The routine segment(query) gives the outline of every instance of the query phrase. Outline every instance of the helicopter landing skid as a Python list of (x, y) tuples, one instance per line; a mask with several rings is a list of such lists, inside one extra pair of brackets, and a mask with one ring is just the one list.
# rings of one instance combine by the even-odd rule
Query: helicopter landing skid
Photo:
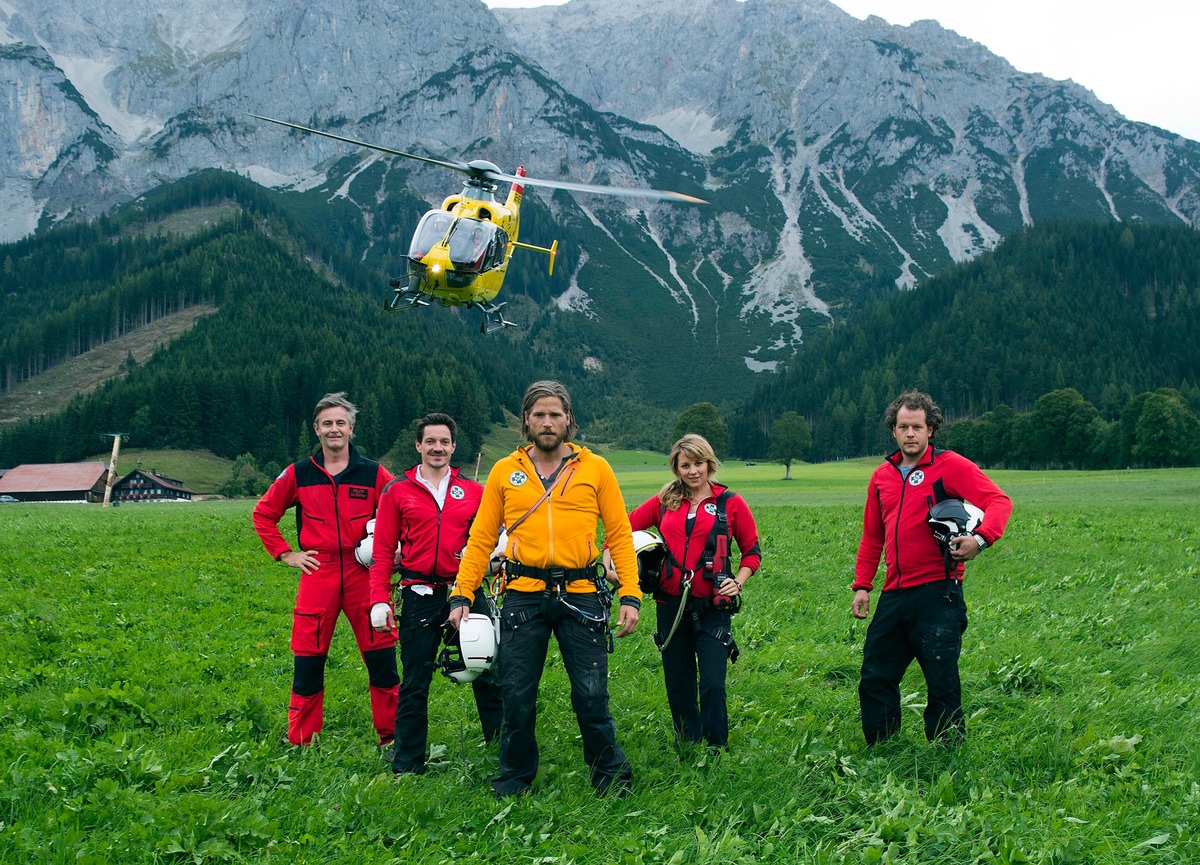
[(484, 317), (480, 329), (480, 333), (490, 334), (507, 327), (516, 327), (515, 323), (504, 318), (501, 308), (507, 304), (503, 302), (499, 304), (480, 305)]
[(389, 285), (393, 290), (392, 296), (385, 299), (385, 310), (390, 311), (406, 310), (421, 306), (428, 306), (431, 301), (424, 295), (411, 283), (406, 284), (402, 279), (397, 278), (390, 281)]

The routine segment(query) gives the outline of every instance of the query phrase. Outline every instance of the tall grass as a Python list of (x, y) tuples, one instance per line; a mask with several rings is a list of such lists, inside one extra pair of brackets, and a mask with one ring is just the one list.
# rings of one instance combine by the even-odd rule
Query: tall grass
[[(638, 634), (617, 643), (610, 683), (619, 738), (635, 766), (635, 789), (628, 799), (596, 799), (590, 791), (561, 663), (553, 650), (538, 705), (542, 764), (534, 795), (516, 802), (494, 800), (488, 787), (498, 756), (484, 747), (468, 689), (434, 682), (429, 775), (394, 780), (373, 741), (364, 672), (346, 623), (341, 623), (328, 664), (325, 731), (317, 747), (299, 752), (281, 745), (291, 666), (288, 639), (296, 573), (267, 559), (249, 526), (249, 501), (166, 506), (0, 505), (0, 862), (445, 862), (1182, 863), (1200, 861), (1196, 816), (1200, 808), (1200, 643), (1190, 613), (1199, 584), (1198, 470), (1090, 475), (996, 473), (1018, 504), (1006, 538), (969, 567), (963, 673), (970, 737), (957, 751), (927, 744), (920, 733), (924, 683), (915, 668), (904, 681), (906, 725), (899, 738), (867, 751), (858, 729), (856, 684), (865, 625), (848, 616), (851, 575), (868, 461), (824, 467), (795, 466), (789, 483), (778, 466), (727, 466), (721, 477), (746, 495), (759, 521), (766, 558), (734, 627), (743, 655), (730, 674), (731, 748), (723, 754), (673, 750), (648, 604)], [(640, 470), (615, 457), (630, 506), (658, 489), (666, 468)]]

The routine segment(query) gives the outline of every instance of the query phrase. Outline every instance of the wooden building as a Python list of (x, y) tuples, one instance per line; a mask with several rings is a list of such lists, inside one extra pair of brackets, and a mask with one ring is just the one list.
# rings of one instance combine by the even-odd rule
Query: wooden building
[(167, 477), (153, 471), (138, 468), (114, 483), (111, 499), (115, 502), (180, 501), (190, 501), (195, 494), (179, 480)]
[(31, 464), (19, 465), (7, 471), (0, 479), (0, 495), (9, 495), (23, 502), (102, 502), (108, 474), (107, 466), (102, 462), (83, 462), (79, 463)]

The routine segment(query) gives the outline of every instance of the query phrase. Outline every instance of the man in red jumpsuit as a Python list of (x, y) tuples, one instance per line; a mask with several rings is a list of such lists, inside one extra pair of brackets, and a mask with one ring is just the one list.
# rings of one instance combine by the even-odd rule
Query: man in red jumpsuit
[[(308, 745), (322, 727), (325, 664), (339, 612), (346, 614), (368, 670), (372, 716), (380, 744), (392, 742), (399, 681), (395, 657), (396, 631), (379, 632), (370, 627), (369, 571), (356, 560), (353, 549), (366, 533), (366, 523), (374, 517), (379, 497), (392, 475), (376, 462), (363, 458), (351, 444), (357, 409), (342, 392), (325, 395), (315, 406), (313, 427), (321, 446), (320, 451), (285, 468), (253, 510), (253, 525), (269, 555), (300, 572), (291, 641), (294, 658), (293, 686), (289, 708), (287, 740), (295, 746)], [(277, 528), (281, 517), (295, 506), (299, 549), (293, 550)]]
[[(372, 624), (383, 633), (396, 631), (396, 620), (391, 603), (393, 562), (386, 552), (400, 546), (400, 653), (403, 678), (397, 709), (393, 773), (424, 774), (428, 734), (428, 702), (436, 655), (450, 611), (449, 590), (457, 578), (461, 556), (484, 489), (449, 464), (456, 447), (457, 424), (448, 414), (432, 413), (418, 421), (415, 446), (421, 461), (387, 486), (380, 503), (374, 534), (370, 589)], [(498, 737), (502, 718), (500, 689), (494, 674), (489, 670), (471, 683), (485, 741), (489, 743)], [(472, 613), (490, 615), (483, 592), (479, 592)]]

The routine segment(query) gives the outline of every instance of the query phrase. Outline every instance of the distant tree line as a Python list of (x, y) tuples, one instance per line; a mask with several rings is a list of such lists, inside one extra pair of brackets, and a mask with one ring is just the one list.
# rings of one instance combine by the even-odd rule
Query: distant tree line
[(1179, 391), (1167, 388), (1137, 395), (1126, 404), (1116, 419), (1108, 420), (1074, 388), (1053, 391), (1038, 399), (1032, 411), (1020, 414), (1003, 405), (976, 418), (951, 423), (937, 437), (938, 445), (957, 451), (987, 467), (1026, 469), (1056, 468), (1087, 469), (1138, 467), (1151, 468), (1200, 465), (1200, 419)]
[[(771, 378), (728, 412), (732, 454), (761, 458), (769, 451), (772, 424), (788, 410), (808, 420), (813, 434), (808, 458), (817, 461), (885, 452), (893, 443), (880, 421), (887, 404), (906, 388), (930, 392), (949, 418), (993, 418), (1033, 413), (1039, 399), (1071, 387), (1093, 406), (1099, 422), (1114, 423), (1141, 409), (1144, 395), (1167, 387), (1178, 395), (1174, 411), (1200, 406), (1200, 293), (1200, 232), (1182, 226), (1071, 223), (1042, 225), (1011, 238), (972, 262), (952, 266), (915, 290), (885, 298), (825, 330), (808, 334), (808, 343), (782, 374)], [(1179, 441), (1177, 461), (1189, 450), (1186, 427), (1164, 434)], [(1150, 462), (1146, 442), (1136, 458), (1131, 450), (1119, 451), (1121, 461)], [(1043, 463), (1067, 464), (1055, 455)]]

